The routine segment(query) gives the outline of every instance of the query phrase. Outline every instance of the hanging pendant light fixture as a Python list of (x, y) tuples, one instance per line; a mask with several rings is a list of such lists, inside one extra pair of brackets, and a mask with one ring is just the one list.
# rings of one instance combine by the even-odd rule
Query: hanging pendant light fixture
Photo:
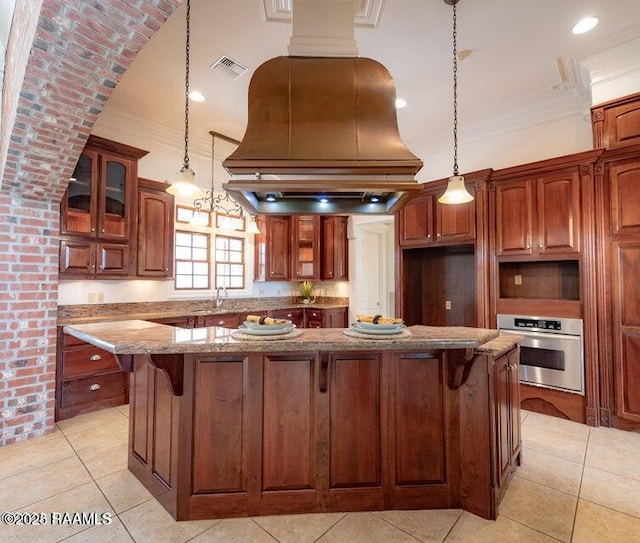
[(184, 143), (184, 152), (183, 165), (178, 174), (176, 181), (169, 186), (165, 191), (171, 194), (189, 197), (194, 197), (202, 194), (201, 189), (195, 184), (195, 174), (189, 164), (188, 148), (189, 138), (189, 67), (190, 45), (190, 0), (186, 0), (186, 30), (185, 53), (185, 120)]
[(457, 151), (457, 23), (456, 6), (459, 0), (444, 0), (445, 4), (452, 6), (453, 10), (453, 98), (454, 114), (453, 131), (454, 149), (453, 176), (449, 178), (446, 191), (437, 201), (443, 204), (457, 204), (466, 203), (471, 201), (475, 198), (467, 191), (463, 176), (459, 175)]

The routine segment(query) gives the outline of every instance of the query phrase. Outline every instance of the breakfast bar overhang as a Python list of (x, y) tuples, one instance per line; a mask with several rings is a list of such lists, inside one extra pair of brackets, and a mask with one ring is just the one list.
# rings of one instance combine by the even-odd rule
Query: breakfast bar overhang
[(317, 512), (405, 509), (461, 508), (488, 519), (495, 518), (505, 483), (520, 459), (520, 423), (517, 397), (517, 368), (519, 349), (516, 340), (492, 330), (461, 327), (410, 326), (406, 337), (394, 339), (349, 338), (342, 329), (306, 329), (295, 340), (239, 339), (237, 331), (220, 328), (182, 329), (141, 320), (65, 326), (65, 332), (115, 354), (124, 370), (131, 372), (128, 468), (177, 520)]

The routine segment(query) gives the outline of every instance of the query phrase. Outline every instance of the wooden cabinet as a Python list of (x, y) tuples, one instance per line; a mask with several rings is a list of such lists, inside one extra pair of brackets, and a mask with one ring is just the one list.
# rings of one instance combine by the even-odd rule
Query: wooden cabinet
[(293, 308), (291, 309), (283, 309), (273, 310), (270, 312), (272, 317), (282, 319), (286, 319), (290, 320), (299, 328), (305, 328), (305, 313), (304, 309), (298, 308)]
[(255, 281), (348, 280), (348, 243), (347, 232), (348, 216), (321, 217), (316, 215), (300, 215), (280, 216), (269, 215), (255, 217), (260, 233), (255, 236)]
[(595, 148), (616, 149), (629, 148), (640, 143), (640, 94), (634, 94), (605, 103), (596, 105), (592, 109), (593, 140)]
[(348, 216), (321, 217), (322, 236), (321, 239), (322, 246), (321, 263), (321, 279), (326, 280), (334, 280), (345, 281), (349, 279), (348, 268), (348, 259), (349, 255), (348, 240)]
[(197, 327), (205, 327), (216, 326), (218, 327), (235, 329), (239, 327), (245, 319), (245, 315), (240, 313), (226, 313), (214, 315), (199, 316), (197, 320)]
[(106, 407), (118, 406), (128, 402), (128, 375), (122, 372), (113, 354), (64, 334), (61, 327), (58, 330), (58, 338), (56, 378), (56, 420), (63, 420), (79, 414), (96, 410)]
[(291, 253), (292, 271), (292, 279), (297, 280), (314, 280), (320, 278), (320, 217), (316, 215), (291, 215), (292, 235), (292, 249)]
[(135, 222), (137, 211), (137, 161), (148, 152), (101, 138), (90, 136), (77, 164), (61, 203), (60, 231), (61, 235), (59, 272), (61, 277), (91, 277), (120, 278), (130, 276), (134, 272)]
[(347, 308), (328, 308), (324, 309), (310, 308), (306, 308), (306, 328), (347, 328)]
[[(196, 353), (181, 355), (150, 355), (153, 366), (147, 356), (135, 355), (130, 413), (129, 468), (177, 520), (310, 512), (390, 510), (459, 507), (489, 519), (497, 516), (493, 475), (495, 426), (490, 357), (482, 354), (465, 363), (463, 382), (456, 381), (457, 366), (466, 352), (435, 350), (413, 351), (342, 351), (262, 352), (258, 349), (241, 353)], [(170, 367), (174, 376), (184, 376), (181, 396), (172, 394), (167, 377), (157, 367)], [(505, 428), (501, 434), (519, 442), (519, 430)], [(506, 424), (519, 425), (519, 419), (510, 418), (507, 404)], [(513, 397), (505, 384), (503, 393), (508, 403)]]
[(532, 178), (497, 183), (495, 189), (495, 222), (496, 256), (518, 256), (573, 254), (580, 253), (580, 228), (581, 224), (580, 201), (580, 177), (578, 168), (574, 167)]
[(166, 184), (140, 178), (138, 182), (137, 244), (137, 275), (141, 277), (165, 279), (173, 276), (174, 216), (174, 197), (165, 191)]
[[(425, 189), (404, 207), (400, 209), (398, 216), (399, 224), (399, 244), (404, 247), (422, 247), (432, 245), (445, 245), (474, 242), (476, 236), (476, 205), (475, 201), (464, 204), (454, 205), (441, 204), (436, 200), (444, 191), (446, 187), (441, 183), (437, 183), (436, 187)], [(475, 182), (467, 182), (467, 190), (475, 196)]]
[(491, 375), (490, 391), (492, 389), (493, 418), (495, 425), (495, 441), (496, 453), (494, 457), (494, 484), (497, 494), (497, 500), (499, 501), (505, 489), (505, 483), (520, 462), (521, 445), (520, 424), (519, 366), (519, 347), (515, 347), (494, 360)]
[(291, 222), (289, 216), (281, 216), (269, 215), (256, 217), (256, 222), (260, 231), (255, 237), (255, 281), (289, 281), (291, 276)]

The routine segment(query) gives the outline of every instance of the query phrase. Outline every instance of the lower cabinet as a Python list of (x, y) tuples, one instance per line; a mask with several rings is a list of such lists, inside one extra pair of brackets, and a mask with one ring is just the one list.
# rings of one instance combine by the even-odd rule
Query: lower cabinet
[(222, 314), (201, 316), (198, 317), (196, 327), (209, 327), (214, 326), (218, 327), (235, 329), (239, 327), (245, 319), (245, 314), (235, 313), (226, 313)]
[(308, 308), (306, 311), (306, 328), (347, 328), (347, 308), (314, 309)]
[[(129, 468), (177, 520), (290, 513), (460, 507), (486, 518), (496, 518), (499, 490), (505, 485), (506, 464), (515, 465), (519, 451), (519, 416), (510, 365), (518, 367), (518, 349), (496, 359), (488, 355), (475, 356), (472, 362), (464, 362), (465, 351), (263, 352), (178, 355), (136, 355), (132, 384)], [(184, 389), (181, 396), (176, 396), (158, 366), (184, 369)], [(460, 384), (460, 364), (471, 364)]]
[(305, 328), (305, 310), (302, 308), (293, 308), (291, 309), (284, 309), (274, 310), (270, 312), (272, 317), (274, 318), (291, 320), (293, 324), (295, 324), (297, 328)]
[(122, 372), (113, 354), (65, 334), (59, 327), (58, 334), (57, 368), (56, 375), (56, 420), (63, 420), (76, 415), (108, 407), (118, 406), (128, 402), (128, 375)]
[(496, 501), (500, 500), (506, 488), (505, 484), (520, 463), (521, 448), (520, 419), (519, 370), (519, 346), (494, 359), (490, 374), (490, 391), (492, 391), (492, 403), (496, 453), (494, 457), (493, 475), (494, 479), (493, 483), (496, 490)]

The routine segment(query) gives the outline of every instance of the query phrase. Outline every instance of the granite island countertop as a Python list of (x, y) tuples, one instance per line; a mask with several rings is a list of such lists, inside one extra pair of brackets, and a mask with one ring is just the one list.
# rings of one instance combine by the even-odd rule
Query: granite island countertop
[(239, 340), (232, 337), (237, 330), (215, 327), (186, 329), (140, 320), (65, 325), (63, 332), (115, 354), (212, 353), (245, 352), (249, 351), (278, 352), (309, 351), (351, 351), (457, 349), (474, 349), (498, 337), (499, 330), (464, 327), (435, 327), (418, 325), (407, 327), (411, 337), (393, 338), (387, 336), (360, 338), (346, 336), (341, 329), (301, 329), (302, 334), (295, 338), (275, 340), (266, 338)]

